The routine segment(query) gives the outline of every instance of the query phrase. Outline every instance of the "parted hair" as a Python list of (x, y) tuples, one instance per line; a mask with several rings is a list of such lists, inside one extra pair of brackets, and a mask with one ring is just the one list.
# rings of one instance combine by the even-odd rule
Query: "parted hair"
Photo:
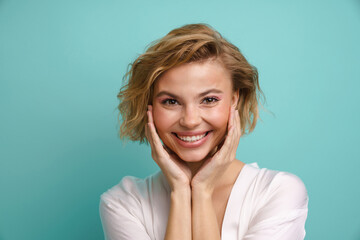
[(248, 62), (237, 47), (228, 41), (218, 32), (210, 26), (206, 24), (188, 24), (170, 31), (167, 35), (162, 38), (151, 43), (145, 52), (136, 58), (134, 62), (129, 65), (128, 70), (124, 77), (125, 84), (120, 90), (117, 96), (120, 101), (118, 108), (119, 112), (118, 119), (121, 123), (119, 133), (121, 139), (128, 138), (134, 141), (146, 142), (145, 131), (145, 126), (147, 122), (147, 105), (152, 104), (154, 82), (166, 71), (174, 67), (182, 64), (210, 59), (214, 59), (219, 60), (230, 73), (233, 84), (233, 90), (239, 92), (239, 98), (237, 106), (240, 117), (242, 135), (249, 133), (255, 128), (259, 115), (259, 97), (263, 95), (259, 85), (257, 69)]

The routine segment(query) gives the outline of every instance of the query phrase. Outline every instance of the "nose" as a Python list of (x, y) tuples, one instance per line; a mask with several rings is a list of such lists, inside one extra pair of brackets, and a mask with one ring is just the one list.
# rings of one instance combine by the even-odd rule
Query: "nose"
[(188, 129), (193, 129), (198, 126), (201, 122), (201, 116), (199, 111), (200, 110), (193, 106), (185, 106), (182, 111), (182, 115), (180, 119), (180, 125)]

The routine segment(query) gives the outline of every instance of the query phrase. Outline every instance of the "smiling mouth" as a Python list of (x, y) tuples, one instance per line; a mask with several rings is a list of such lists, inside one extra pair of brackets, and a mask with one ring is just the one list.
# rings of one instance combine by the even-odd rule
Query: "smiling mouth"
[(185, 142), (195, 142), (200, 140), (207, 136), (210, 131), (208, 131), (205, 133), (200, 135), (186, 136), (182, 136), (175, 134), (177, 133), (171, 133), (173, 134), (179, 139)]

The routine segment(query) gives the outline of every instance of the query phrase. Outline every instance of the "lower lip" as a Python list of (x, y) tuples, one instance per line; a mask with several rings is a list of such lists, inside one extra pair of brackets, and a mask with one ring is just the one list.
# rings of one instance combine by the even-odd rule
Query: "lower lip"
[(191, 142), (187, 142), (183, 141), (173, 134), (172, 133), (173, 138), (175, 138), (177, 142), (178, 142), (180, 146), (187, 148), (195, 148), (200, 146), (204, 144), (207, 140), (212, 132), (210, 130), (206, 136), (201, 139), (197, 141)]

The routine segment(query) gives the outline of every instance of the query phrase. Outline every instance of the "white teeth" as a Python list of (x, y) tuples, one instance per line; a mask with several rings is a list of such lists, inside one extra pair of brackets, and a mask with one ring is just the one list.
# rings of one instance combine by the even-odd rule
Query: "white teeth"
[(179, 138), (183, 141), (188, 142), (193, 142), (198, 141), (206, 136), (206, 133), (203, 133), (205, 134), (194, 136), (178, 136), (177, 134), (178, 138)]

